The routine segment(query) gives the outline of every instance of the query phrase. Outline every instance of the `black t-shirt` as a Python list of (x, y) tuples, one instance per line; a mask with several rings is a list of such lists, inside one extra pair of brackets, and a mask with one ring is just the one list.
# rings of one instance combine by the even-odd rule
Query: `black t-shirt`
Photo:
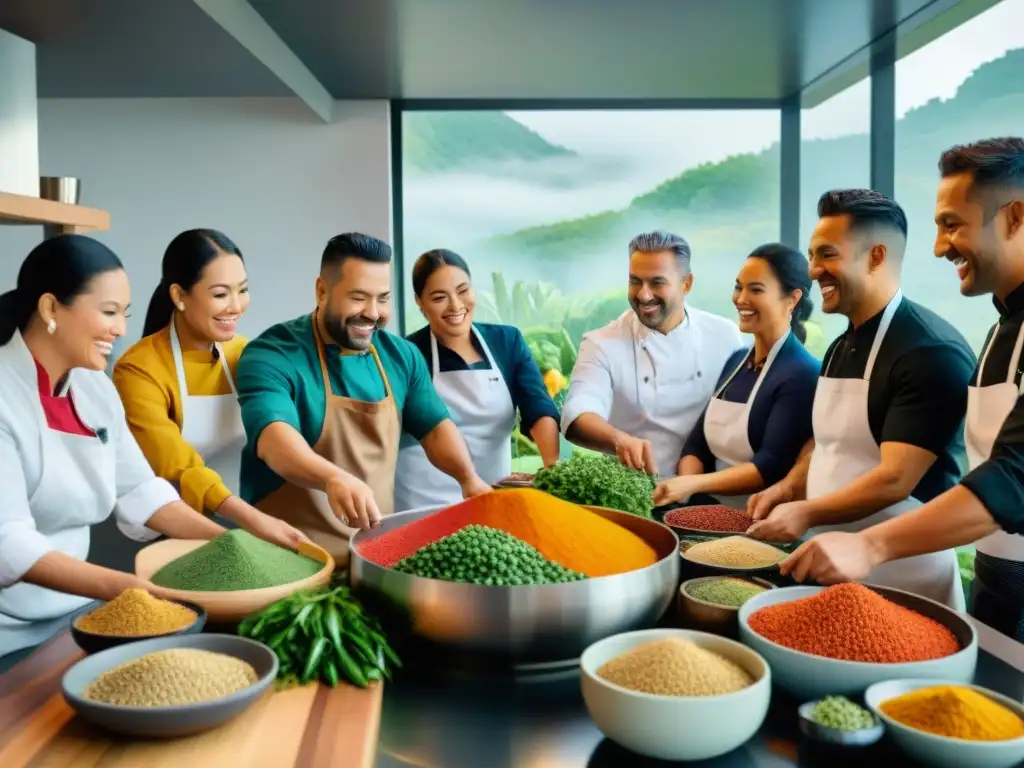
[[(965, 476), (962, 483), (977, 496), (1005, 531), (1024, 534), (1024, 400), (1018, 399), (1015, 406), (1004, 422), (997, 437), (990, 459)], [(995, 300), (995, 304), (1000, 316), (998, 323), (989, 334), (986, 344), (989, 348), (980, 385), (987, 386), (1005, 382), (1018, 335), (1024, 320), (1024, 284), (1008, 295), (1005, 304)], [(1014, 381), (1019, 388), (1022, 378), (1022, 358), (1014, 373)], [(973, 383), (977, 386), (977, 371)]]
[[(894, 315), (878, 352), (870, 380), (868, 396), (868, 417), (871, 433), (877, 443), (898, 442), (913, 445), (935, 454), (937, 458), (911, 494), (920, 501), (926, 502), (954, 486), (961, 476), (965, 453), (963, 430), (968, 388), (974, 373), (976, 358), (966, 340), (951, 324), (919, 304), (904, 298)], [(822, 375), (829, 378), (863, 378), (872, 344), (882, 320), (881, 312), (856, 329), (850, 328), (830, 345), (822, 366)]]

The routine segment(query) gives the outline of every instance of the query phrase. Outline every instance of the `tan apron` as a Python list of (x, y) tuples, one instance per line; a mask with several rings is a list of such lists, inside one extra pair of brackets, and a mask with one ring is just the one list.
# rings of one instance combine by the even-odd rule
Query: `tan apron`
[[(391, 387), (375, 347), (371, 345), (370, 349), (384, 383), (385, 396), (382, 401), (374, 403), (333, 395), (325, 357), (325, 348), (314, 311), (312, 321), (326, 397), (326, 405), (322, 431), (313, 449), (315, 453), (366, 483), (372, 492), (381, 515), (391, 515), (394, 504), (394, 480), (401, 431), (400, 422)], [(287, 483), (254, 505), (257, 509), (292, 524), (306, 535), (316, 544), (329, 552), (340, 567), (348, 563), (348, 540), (358, 529), (343, 525), (331, 510), (326, 493)]]

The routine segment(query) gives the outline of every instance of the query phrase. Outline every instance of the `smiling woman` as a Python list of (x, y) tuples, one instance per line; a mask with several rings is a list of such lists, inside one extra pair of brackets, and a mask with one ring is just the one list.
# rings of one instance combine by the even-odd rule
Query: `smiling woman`
[(162, 262), (162, 279), (153, 296), (147, 314), (143, 338), (127, 351), (116, 364), (112, 377), (124, 403), (128, 425), (157, 475), (178, 486), (185, 502), (199, 512), (215, 512), (258, 535), (287, 547), (299, 538), (294, 528), (261, 514), (238, 496), (241, 451), (246, 441), (234, 384), (234, 370), (247, 341), (234, 332), (249, 302), (248, 277), (240, 250), (227, 236), (212, 229), (194, 229), (179, 233), (167, 247)]

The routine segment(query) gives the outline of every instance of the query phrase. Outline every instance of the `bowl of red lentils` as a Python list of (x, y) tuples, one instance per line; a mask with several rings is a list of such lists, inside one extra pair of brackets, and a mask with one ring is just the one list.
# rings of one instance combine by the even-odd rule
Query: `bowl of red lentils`
[(779, 687), (804, 701), (831, 695), (859, 696), (872, 684), (895, 678), (942, 679), (970, 682), (974, 676), (978, 652), (977, 637), (973, 626), (956, 612), (935, 601), (897, 589), (857, 583), (846, 583), (828, 587), (804, 586), (777, 588), (754, 596), (743, 604), (738, 613), (740, 641), (766, 657)]

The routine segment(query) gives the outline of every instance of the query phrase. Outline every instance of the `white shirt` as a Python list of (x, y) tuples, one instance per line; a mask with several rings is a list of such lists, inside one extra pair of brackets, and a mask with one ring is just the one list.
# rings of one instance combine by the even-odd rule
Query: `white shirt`
[[(113, 512), (127, 528), (141, 531), (151, 515), (163, 506), (180, 498), (169, 482), (155, 476), (126, 425), (123, 407), (111, 380), (102, 372), (75, 368), (69, 377), (69, 386), (76, 410), (84, 423), (97, 430), (105, 429), (113, 449), (109, 454), (113, 467), (96, 468), (96, 483), (102, 485), (102, 478), (112, 475), (114, 488), (109, 489), (113, 508), (96, 509), (94, 517), (84, 526), (81, 521), (91, 516), (91, 499), (68, 499), (68, 512), (74, 511), (79, 521), (71, 527), (50, 509), (35, 509), (31, 500), (37, 496), (46, 460), (42, 447), (43, 430), (47, 428), (39, 397), (37, 373), (34, 361), (20, 334), (16, 333), (10, 342), (0, 348), (0, 589), (15, 585), (36, 562), (49, 552), (60, 549), (59, 543), (70, 528), (84, 529), (82, 535), (86, 536), (89, 525), (100, 522)], [(95, 499), (109, 496), (97, 486)]]
[(710, 399), (727, 360), (734, 352), (747, 346), (737, 326), (725, 318), (688, 306), (684, 322), (665, 335), (643, 326), (631, 308), (604, 327), (584, 335), (562, 412), (563, 433), (583, 413), (593, 413), (608, 421), (611, 426), (630, 435), (651, 441), (660, 477), (675, 477), (684, 444)]

